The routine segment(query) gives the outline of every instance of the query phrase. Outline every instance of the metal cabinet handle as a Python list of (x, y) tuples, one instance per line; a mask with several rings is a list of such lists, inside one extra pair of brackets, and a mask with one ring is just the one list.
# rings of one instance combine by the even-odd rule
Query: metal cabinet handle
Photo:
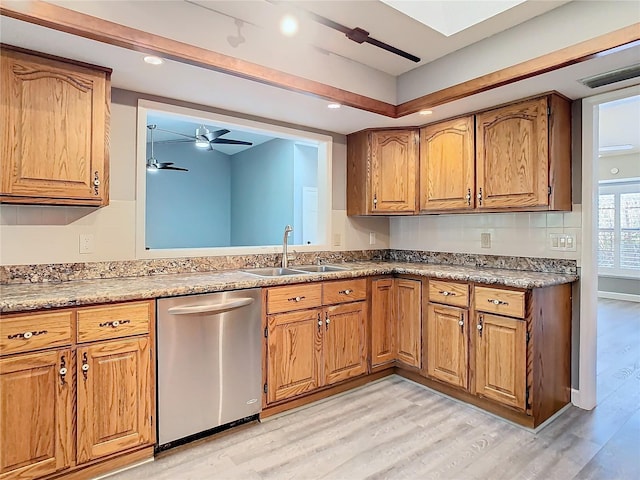
[(471, 189), (469, 188), (465, 197), (466, 201), (467, 201), (467, 205), (470, 206), (471, 204)]
[(94, 173), (94, 178), (93, 182), (94, 188), (94, 195), (99, 195), (99, 187), (101, 183), (99, 177), (99, 173), (100, 172), (96, 171)]
[(49, 332), (46, 330), (42, 330), (40, 331), (28, 331), (23, 333), (19, 333), (10, 335), (7, 336), (8, 339), (23, 339), (27, 340), (35, 336), (47, 334)]
[(455, 296), (456, 294), (455, 292), (451, 291), (440, 291), (438, 292), (444, 296)]
[(299, 302), (307, 297), (304, 296), (298, 296), (294, 297), (288, 298), (288, 301)]
[(477, 324), (477, 328), (479, 336), (482, 337), (483, 323), (483, 317), (481, 314), (479, 317), (479, 323)]
[(109, 327), (116, 328), (120, 325), (131, 323), (131, 321), (129, 320), (113, 320), (115, 321), (104, 322), (99, 324), (100, 327)]
[(501, 300), (495, 299), (488, 299), (488, 302), (493, 304), (496, 305), (509, 305), (509, 303)]
[(464, 333), (464, 321), (462, 317), (461, 318), (458, 322), (459, 327), (460, 325), (461, 333)]
[(61, 384), (62, 385), (66, 384), (65, 378), (67, 371), (65, 357), (61, 356), (60, 364), (59, 373)]
[(321, 329), (323, 322), (322, 322), (320, 313), (319, 312), (317, 316), (317, 320), (318, 332), (322, 331), (321, 330)]
[(84, 352), (82, 358), (83, 363), (81, 367), (81, 368), (85, 382), (86, 381), (88, 377), (88, 371), (90, 367), (88, 363), (87, 354), (88, 353)]
[(254, 302), (254, 298), (244, 297), (225, 302), (211, 305), (199, 305), (199, 304), (176, 307), (171, 307), (167, 312), (174, 315), (181, 315), (200, 314), (204, 313), (215, 314), (223, 313), (229, 311), (252, 304)]
[(327, 331), (328, 331), (330, 322), (330, 319), (328, 313), (326, 313), (325, 316), (325, 326)]
[(337, 293), (341, 294), (346, 295), (349, 295), (354, 292), (353, 291), (352, 289), (345, 289), (347, 290), (342, 290)]
[(477, 196), (479, 203), (480, 207), (482, 205), (482, 201), (483, 197), (482, 187), (480, 187)]
[(377, 207), (378, 200), (377, 199), (377, 194), (374, 194), (373, 201), (373, 205), (375, 210)]

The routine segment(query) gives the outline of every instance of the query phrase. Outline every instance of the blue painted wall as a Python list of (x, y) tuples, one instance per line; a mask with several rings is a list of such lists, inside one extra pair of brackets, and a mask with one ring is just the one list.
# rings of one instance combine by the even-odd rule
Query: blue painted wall
[[(217, 151), (209, 151), (198, 149), (191, 143), (161, 144), (155, 143), (154, 148), (158, 162), (173, 162), (178, 166), (189, 169), (188, 172), (161, 170), (151, 172), (147, 171), (146, 194), (146, 246), (153, 249), (164, 248), (188, 248), (228, 246), (230, 241), (230, 201), (230, 156)], [(147, 145), (147, 157), (151, 155)]]
[(294, 199), (293, 184), (294, 166), (293, 141), (275, 139), (231, 156), (231, 216), (233, 220), (231, 226), (231, 244), (249, 246), (260, 245), (278, 245), (282, 243), (284, 227), (288, 224), (293, 225), (294, 218), (293, 205)]
[(298, 144), (294, 144), (294, 228), (292, 244), (303, 244), (302, 232), (303, 218), (303, 187), (313, 187), (317, 188), (318, 168), (318, 148), (306, 145)]

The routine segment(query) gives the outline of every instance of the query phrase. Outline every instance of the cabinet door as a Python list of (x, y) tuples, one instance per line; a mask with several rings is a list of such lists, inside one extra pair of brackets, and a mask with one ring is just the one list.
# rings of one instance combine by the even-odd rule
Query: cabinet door
[(429, 303), (427, 317), (427, 349), (426, 358), (428, 375), (444, 382), (467, 389), (468, 385), (468, 349), (467, 332), (468, 328), (467, 315), (467, 310), (453, 307)]
[(465, 117), (425, 127), (420, 130), (420, 210), (456, 210), (473, 209), (475, 205), (475, 182), (474, 121), (473, 117)]
[(477, 205), (479, 209), (513, 207), (548, 206), (548, 193), (549, 179), (547, 98), (540, 99), (519, 103), (477, 115), (476, 155), (477, 159)]
[(395, 130), (391, 131), (383, 131), (371, 132), (371, 213), (414, 213), (416, 209), (416, 184), (417, 164), (419, 152), (417, 132), (412, 130)]
[(152, 441), (151, 419), (152, 411), (150, 357), (149, 337), (98, 343), (77, 349), (78, 418), (77, 461), (81, 463), (98, 458)]
[(106, 155), (107, 80), (105, 72), (95, 71), (88, 68), (3, 49), (1, 60), (0, 116), (4, 119), (2, 131), (2, 200), (17, 201), (29, 197), (36, 203), (48, 203), (100, 205), (107, 202)]
[(476, 353), (476, 393), (483, 396), (520, 409), (525, 410), (526, 380), (526, 321), (483, 313), (477, 314), (477, 322), (475, 347)]
[(421, 366), (422, 313), (421, 304), (422, 300), (421, 289), (422, 284), (419, 280), (400, 279), (396, 279), (396, 294), (397, 340), (397, 359), (407, 365), (420, 368)]
[(356, 302), (324, 308), (324, 325), (323, 354), (325, 369), (324, 384), (328, 385), (366, 373), (367, 369), (366, 356), (366, 302)]
[(396, 357), (395, 352), (395, 321), (394, 300), (395, 296), (394, 291), (394, 279), (391, 278), (372, 280), (371, 321), (371, 359), (372, 367), (389, 362), (394, 361)]
[(67, 468), (71, 465), (73, 457), (72, 433), (73, 429), (72, 357), (69, 348), (34, 354), (26, 354), (0, 360), (0, 396), (1, 400), (0, 421), (0, 479), (11, 478), (29, 479), (38, 478)]
[(322, 358), (322, 333), (324, 326), (320, 309), (307, 310), (268, 316), (268, 339), (267, 376), (267, 403), (271, 403), (302, 394), (318, 388), (321, 384), (320, 369)]

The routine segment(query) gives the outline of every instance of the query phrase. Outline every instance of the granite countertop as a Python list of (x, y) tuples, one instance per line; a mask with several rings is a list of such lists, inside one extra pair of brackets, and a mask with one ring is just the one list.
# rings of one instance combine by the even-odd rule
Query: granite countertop
[(569, 274), (541, 273), (528, 271), (417, 263), (385, 262), (369, 262), (342, 263), (350, 269), (345, 271), (305, 274), (277, 277), (261, 277), (238, 270), (219, 271), (202, 273), (172, 274), (106, 279), (84, 280), (50, 283), (2, 285), (0, 289), (0, 313), (16, 312), (43, 309), (156, 298), (161, 297), (208, 293), (218, 291), (270, 286), (324, 280), (347, 279), (356, 277), (397, 273), (506, 286), (526, 289), (543, 287), (573, 282), (579, 277)]

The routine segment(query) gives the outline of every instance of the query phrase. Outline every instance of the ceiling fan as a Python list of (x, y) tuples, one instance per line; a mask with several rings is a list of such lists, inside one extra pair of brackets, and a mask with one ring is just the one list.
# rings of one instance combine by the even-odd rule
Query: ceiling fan
[(150, 130), (151, 156), (147, 160), (146, 168), (151, 171), (156, 170), (169, 170), (184, 171), (188, 171), (188, 169), (173, 166), (175, 162), (158, 162), (154, 155), (154, 145), (153, 132), (157, 127), (154, 123), (146, 126)]
[(213, 150), (213, 144), (242, 145), (253, 145), (252, 142), (230, 139), (220, 138), (231, 131), (227, 129), (222, 129), (214, 131), (211, 131), (203, 125), (195, 129), (195, 135), (190, 135), (159, 128), (156, 128), (161, 131), (185, 137), (185, 139), (169, 140), (164, 141), (163, 143), (171, 143), (194, 142), (197, 147)]
[(417, 63), (421, 62), (420, 58), (369, 36), (369, 32), (359, 27), (350, 28), (310, 11), (306, 12), (314, 21), (338, 31), (344, 33), (346, 37), (355, 42), (360, 44), (367, 43), (390, 52)]

